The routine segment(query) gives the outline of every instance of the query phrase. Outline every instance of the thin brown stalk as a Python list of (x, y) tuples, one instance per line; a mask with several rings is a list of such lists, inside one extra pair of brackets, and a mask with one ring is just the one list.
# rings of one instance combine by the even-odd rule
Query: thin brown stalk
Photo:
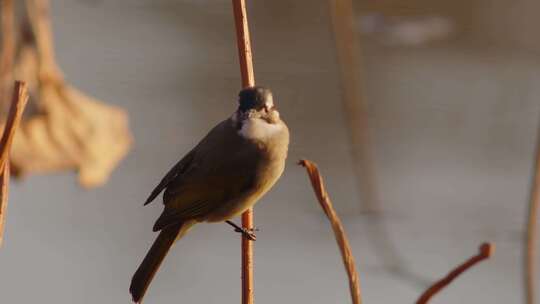
[(540, 198), (540, 128), (538, 134), (536, 152), (536, 161), (534, 174), (530, 192), (529, 206), (527, 215), (526, 240), (524, 247), (524, 261), (523, 266), (525, 299), (527, 304), (535, 304), (536, 295), (535, 286), (537, 282), (536, 270), (537, 266), (536, 258), (537, 254), (537, 231), (538, 227), (537, 220), (539, 210)]
[(342, 102), (347, 125), (347, 131), (350, 143), (350, 153), (353, 163), (352, 169), (358, 186), (361, 211), (372, 214), (372, 220), (366, 223), (372, 232), (366, 235), (368, 241), (385, 267), (399, 277), (418, 282), (424, 280), (410, 270), (392, 239), (390, 232), (381, 213), (384, 211), (384, 202), (381, 198), (377, 180), (377, 171), (374, 165), (375, 146), (369, 126), (368, 104), (362, 86), (362, 42), (354, 23), (355, 16), (354, 9), (354, 4), (352, 0), (328, 0), (329, 12), (331, 19), (332, 31), (336, 49), (336, 56), (339, 69), (342, 94)]
[(322, 178), (315, 163), (306, 160), (302, 160), (298, 163), (305, 167), (307, 171), (316, 196), (320, 204), (331, 223), (337, 243), (341, 253), (344, 265), (348, 275), (350, 292), (353, 304), (361, 304), (361, 294), (358, 274), (356, 270), (355, 262), (349, 242), (342, 224), (325, 189)]
[(12, 101), (8, 115), (7, 121), (4, 130), (2, 137), (0, 141), (0, 165), (2, 168), (8, 159), (9, 150), (14, 137), (15, 132), (20, 122), (25, 107), (28, 100), (27, 87), (25, 83), (21, 81), (16, 81), (13, 92)]
[(9, 152), (14, 135), (22, 117), (22, 115), (28, 99), (26, 84), (24, 82), (16, 81), (13, 92), (13, 97), (8, 116), (0, 143), (0, 169), (1, 173), (0, 182), (0, 245), (2, 244), (3, 238), (3, 231), (7, 206), (9, 175)]
[(233, 6), (236, 29), (238, 51), (239, 57), (240, 68), (242, 79), (242, 87), (250, 87), (255, 85), (254, 73), (252, 56), (250, 34), (247, 16), (246, 5), (245, 0), (232, 0)]
[[(236, 29), (237, 42), (242, 83), (242, 87), (250, 87), (255, 85), (250, 38), (245, 0), (232, 0)], [(253, 242), (244, 236), (242, 239), (242, 304), (254, 304), (253, 275)], [(250, 209), (242, 215), (242, 224), (243, 228), (250, 230), (254, 228), (253, 217), (253, 210)]]
[(490, 243), (485, 243), (480, 246), (478, 254), (470, 258), (464, 263), (460, 265), (449, 273), (445, 277), (440, 280), (436, 282), (423, 293), (417, 301), (416, 304), (425, 304), (429, 302), (432, 297), (447, 286), (456, 278), (468, 269), (480, 262), (492, 256), (494, 252), (494, 245)]
[(366, 102), (361, 90), (360, 51), (359, 39), (354, 30), (354, 9), (352, 0), (328, 0), (339, 68), (343, 98), (343, 105), (348, 127), (351, 147), (351, 152), (354, 163), (353, 169), (360, 189), (362, 207), (364, 212), (373, 212), (380, 211), (379, 196), (376, 181), (376, 174), (373, 160), (372, 141), (370, 137)]
[(5, 223), (5, 215), (7, 210), (8, 198), (8, 191), (10, 172), (10, 167), (9, 162), (6, 162), (1, 170), (0, 181), (0, 247), (3, 243), (3, 234)]

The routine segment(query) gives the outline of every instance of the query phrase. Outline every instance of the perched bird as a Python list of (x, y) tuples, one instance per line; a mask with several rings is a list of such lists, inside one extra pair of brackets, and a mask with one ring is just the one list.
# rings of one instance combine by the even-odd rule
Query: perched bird
[(227, 222), (247, 237), (253, 239), (253, 233), (237, 226), (229, 220), (250, 208), (270, 189), (279, 178), (284, 170), (289, 141), (289, 132), (274, 104), (271, 90), (261, 87), (249, 87), (239, 92), (239, 106), (232, 116), (217, 125), (186, 155), (168, 172), (146, 200), (145, 205), (151, 202), (164, 190), (163, 200), (165, 208), (152, 229), (160, 232), (132, 279), (130, 289), (133, 301), (140, 303), (152, 279), (173, 243), (180, 238), (195, 224), (201, 222)]

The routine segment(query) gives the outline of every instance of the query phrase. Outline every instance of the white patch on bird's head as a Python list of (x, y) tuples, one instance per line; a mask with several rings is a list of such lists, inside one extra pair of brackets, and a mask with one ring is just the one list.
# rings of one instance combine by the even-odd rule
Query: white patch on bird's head
[(240, 130), (238, 130), (238, 134), (247, 139), (261, 141), (265, 141), (272, 137), (276, 135), (283, 130), (283, 125), (280, 123), (270, 123), (262, 119), (256, 118), (251, 118), (243, 120)]

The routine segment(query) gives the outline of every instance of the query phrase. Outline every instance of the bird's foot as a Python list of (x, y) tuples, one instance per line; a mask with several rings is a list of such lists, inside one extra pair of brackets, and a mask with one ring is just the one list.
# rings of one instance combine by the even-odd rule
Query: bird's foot
[(239, 226), (234, 223), (235, 222), (230, 221), (226, 221), (226, 223), (227, 223), (235, 228), (235, 230), (233, 231), (240, 233), (249, 240), (256, 241), (256, 236), (254, 232), (259, 231), (259, 229), (257, 228), (247, 229)]
[(252, 229), (240, 228), (236, 228), (235, 231), (243, 234), (243, 236), (250, 240), (255, 241), (256, 241), (256, 235), (254, 232), (259, 230), (256, 228)]

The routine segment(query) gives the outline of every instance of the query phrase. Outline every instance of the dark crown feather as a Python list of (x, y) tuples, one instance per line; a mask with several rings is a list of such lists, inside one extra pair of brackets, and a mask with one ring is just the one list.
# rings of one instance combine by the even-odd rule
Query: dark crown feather
[(258, 86), (253, 87), (249, 87), (242, 90), (239, 94), (239, 110), (243, 112), (252, 109), (259, 109), (263, 108), (266, 103), (268, 99), (272, 97), (272, 94), (270, 90), (264, 87)]

